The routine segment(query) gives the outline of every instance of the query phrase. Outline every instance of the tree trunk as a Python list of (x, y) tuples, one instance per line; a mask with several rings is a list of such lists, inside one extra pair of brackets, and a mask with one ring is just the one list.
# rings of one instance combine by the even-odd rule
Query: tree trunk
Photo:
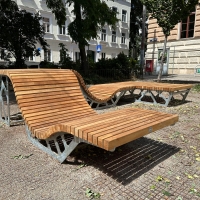
[(15, 50), (15, 60), (16, 58), (15, 64), (15, 68), (20, 69), (20, 68), (24, 68), (24, 64), (25, 64), (24, 60), (22, 56), (22, 48), (21, 50), (22, 46), (21, 44), (20, 46), (21, 39), (19, 43), (16, 47)]
[(26, 67), (25, 66), (25, 64), (24, 59), (18, 58), (16, 58), (15, 65), (15, 67), (18, 69)]
[(86, 46), (82, 45), (79, 44), (80, 55), (81, 59), (81, 70), (83, 70), (84, 74), (87, 74), (88, 68), (87, 58), (86, 55), (85, 47)]
[(161, 82), (162, 73), (163, 71), (163, 67), (164, 63), (163, 63), (165, 55), (166, 49), (167, 40), (167, 36), (165, 34), (165, 39), (163, 49), (161, 61), (160, 70), (158, 75), (157, 82)]
[[(79, 42), (78, 46), (79, 46), (81, 61), (81, 71), (82, 69), (85, 74), (86, 74), (88, 70), (87, 59), (86, 57), (85, 44), (83, 44)], [(75, 12), (76, 10), (75, 14), (76, 12), (76, 17), (79, 23), (80, 22), (81, 24), (82, 19), (81, 8), (80, 4), (75, 1), (74, 6)]]

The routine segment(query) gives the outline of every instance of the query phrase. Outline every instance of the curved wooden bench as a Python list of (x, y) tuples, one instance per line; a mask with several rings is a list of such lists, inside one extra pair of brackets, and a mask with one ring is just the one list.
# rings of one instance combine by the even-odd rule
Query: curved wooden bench
[[(143, 82), (135, 81), (135, 89), (136, 89), (140, 90), (139, 94), (135, 101), (138, 102), (156, 104), (154, 105), (168, 106), (171, 100), (174, 100), (179, 94), (181, 97), (181, 99), (179, 98), (182, 103), (184, 102), (189, 92), (192, 87), (192, 84), (175, 84), (167, 83), (147, 82)], [(146, 97), (148, 97), (147, 99), (150, 99), (150, 102), (146, 101)], [(161, 102), (158, 101), (161, 100)]]
[(79, 81), (83, 94), (91, 107), (94, 107), (95, 109), (99, 109), (111, 107), (116, 106), (116, 105), (121, 97), (125, 95), (127, 92), (134, 97), (133, 95), (134, 89), (135, 91), (135, 86), (133, 81), (121, 82), (117, 83), (101, 84), (94, 85), (88, 88), (85, 84), (85, 83), (82, 77), (77, 71), (73, 70)]
[(9, 77), (12, 82), (17, 101), (26, 124), (26, 129), (29, 140), (35, 145), (42, 150), (58, 160), (59, 162), (63, 162), (66, 158), (80, 142), (85, 142), (97, 146), (106, 150), (112, 150), (119, 146), (169, 125), (175, 124), (178, 120), (178, 116), (170, 114), (162, 113), (151, 110), (146, 110), (131, 108), (116, 111), (103, 114), (97, 114), (89, 105), (82, 94), (79, 83), (75, 74), (70, 70), (57, 69), (59, 70), (38, 69), (16, 70), (1, 70), (0, 74)]
[[(81, 75), (77, 71), (73, 70), (77, 77), (81, 86), (84, 95), (87, 100), (92, 107), (95, 103), (96, 109), (111, 107), (116, 105), (121, 97), (125, 95), (128, 91), (133, 97), (134, 101), (138, 102), (149, 103), (144, 97), (150, 97), (151, 103), (158, 105), (164, 106), (168, 106), (170, 101), (175, 98), (175, 95), (180, 94), (182, 97), (182, 102), (184, 102), (192, 86), (191, 84), (174, 84), (162, 83), (152, 82), (132, 81), (102, 84), (93, 85), (90, 87), (88, 89)], [(139, 95), (134, 94), (136, 89), (140, 90)], [(158, 96), (162, 101), (162, 103), (157, 102)]]

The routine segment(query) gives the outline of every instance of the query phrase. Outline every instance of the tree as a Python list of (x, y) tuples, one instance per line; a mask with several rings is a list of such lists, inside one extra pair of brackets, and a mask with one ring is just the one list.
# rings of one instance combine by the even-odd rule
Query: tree
[(158, 82), (162, 81), (161, 80), (162, 73), (163, 69), (163, 61), (166, 49), (167, 39), (170, 34), (170, 32), (175, 26), (177, 24), (188, 16), (191, 11), (197, 5), (198, 1), (199, 0), (141, 0), (146, 6), (148, 11), (150, 12), (152, 17), (156, 19), (159, 26), (162, 27), (163, 32), (165, 37), (164, 44), (161, 61), (161, 65), (160, 70), (158, 76)]
[(131, 0), (131, 5), (130, 22), (130, 48), (129, 46), (130, 54), (131, 54), (132, 49), (134, 51), (133, 55), (128, 55), (131, 56), (129, 57), (133, 56), (133, 58), (137, 60), (137, 59), (139, 55), (141, 44), (140, 46), (141, 40), (141, 36), (140, 31), (142, 28), (142, 17), (143, 5), (140, 0)]
[[(81, 64), (82, 68), (86, 73), (87, 71), (87, 66), (88, 68), (85, 47), (86, 46), (88, 45), (88, 41), (92, 39), (96, 39), (98, 36), (98, 31), (100, 31), (105, 24), (110, 25), (114, 27), (118, 20), (116, 17), (116, 13), (109, 8), (105, 2), (106, 1), (96, 0), (89, 0), (85, 1), (81, 0), (65, 0), (65, 3), (69, 5), (69, 6), (73, 5), (73, 9), (72, 12), (75, 16), (75, 17), (74, 21), (69, 24), (68, 28), (68, 32), (74, 42), (79, 44), (78, 45), (80, 50)], [(65, 21), (65, 14), (66, 14), (63, 8), (64, 5), (62, 0), (46, 0), (47, 4), (47, 5), (52, 11), (55, 15), (56, 19), (58, 20), (58, 24)]]
[(39, 22), (41, 18), (38, 13), (33, 15), (29, 13), (24, 10), (19, 10), (17, 6), (14, 1), (8, 0), (0, 0), (0, 29), (1, 27), (0, 36), (0, 47), (6, 49), (16, 60), (15, 65), (18, 69), (24, 66), (25, 58), (31, 56), (40, 54), (36, 47), (38, 41), (44, 50), (45, 50), (48, 45), (44, 39), (44, 32), (43, 27)]
[(71, 58), (68, 53), (68, 49), (66, 48), (65, 44), (61, 43), (59, 43), (60, 51), (60, 59), (59, 63), (61, 68), (72, 68), (73, 64), (73, 60), (72, 62)]

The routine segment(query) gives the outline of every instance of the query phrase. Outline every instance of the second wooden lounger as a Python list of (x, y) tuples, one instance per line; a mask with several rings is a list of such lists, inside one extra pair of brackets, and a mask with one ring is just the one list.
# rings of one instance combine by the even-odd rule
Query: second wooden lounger
[(132, 81), (122, 82), (103, 84), (92, 85), (91, 87), (87, 88), (81, 75), (77, 71), (73, 71), (76, 75), (79, 81), (84, 95), (91, 107), (93, 107), (96, 109), (106, 108), (116, 106), (120, 98), (124, 96), (128, 93), (133, 98), (133, 102), (149, 103), (164, 106), (168, 106), (171, 100), (174, 100), (178, 94), (181, 98), (181, 102), (184, 102), (192, 86), (191, 84), (178, 84), (160, 83), (154, 82)]

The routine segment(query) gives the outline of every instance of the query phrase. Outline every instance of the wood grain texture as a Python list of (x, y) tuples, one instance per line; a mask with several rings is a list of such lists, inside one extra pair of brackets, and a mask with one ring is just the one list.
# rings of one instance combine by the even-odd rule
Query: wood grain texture
[(192, 88), (192, 84), (176, 84), (162, 83), (152, 82), (134, 81), (120, 82), (116, 83), (102, 84), (92, 85), (91, 87), (87, 88), (82, 77), (79, 73), (74, 70), (73, 71), (77, 77), (82, 88), (87, 95), (96, 102), (103, 103), (107, 102), (112, 98), (119, 92), (123, 91), (127, 91), (137, 89), (147, 90), (156, 91), (173, 92), (188, 89)]
[[(72, 134), (104, 149), (110, 150), (147, 134), (153, 131), (157, 130), (175, 123), (178, 121), (178, 116), (170, 114), (157, 112), (152, 110), (146, 110), (135, 108), (130, 108), (102, 114), (98, 114), (89, 106), (84, 97), (80, 88), (80, 82), (72, 70), (25, 69), (21, 70), (17, 69), (15, 70), (0, 70), (0, 74), (8, 76), (12, 82), (17, 101), (25, 121), (31, 131), (33, 136), (39, 139), (46, 139), (58, 132), (64, 132)], [(134, 87), (147, 87), (141, 83), (134, 82), (127, 82), (112, 84), (102, 84), (90, 89), (100, 95), (103, 98), (112, 94), (111, 93), (116, 92), (116, 86), (119, 90), (124, 89), (131, 89)], [(182, 87), (175, 84), (172, 88), (168, 83), (164, 86), (154, 85), (148, 83), (148, 87), (152, 87), (175, 89)], [(108, 91), (103, 91), (105, 86)]]

